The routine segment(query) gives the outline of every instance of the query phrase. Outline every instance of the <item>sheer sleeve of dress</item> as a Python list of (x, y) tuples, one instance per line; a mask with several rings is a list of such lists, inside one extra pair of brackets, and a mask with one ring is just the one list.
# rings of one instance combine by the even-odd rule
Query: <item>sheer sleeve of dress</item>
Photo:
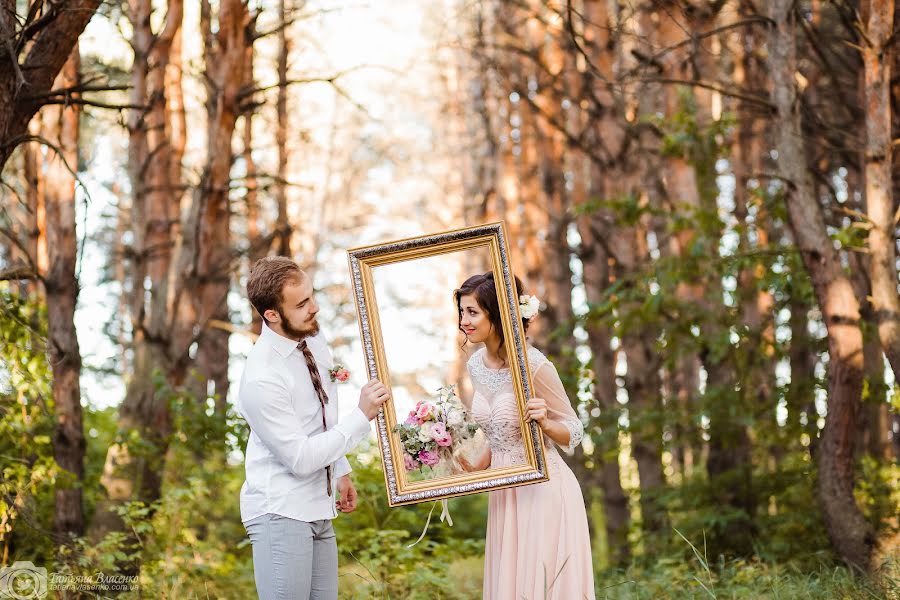
[(568, 445), (561, 447), (569, 454), (582, 442), (584, 431), (583, 424), (573, 409), (557, 371), (554, 365), (537, 350), (532, 349), (529, 353), (529, 360), (532, 371), (532, 377), (534, 389), (533, 397), (544, 399), (547, 404), (549, 418), (561, 423), (568, 429), (570, 436)]

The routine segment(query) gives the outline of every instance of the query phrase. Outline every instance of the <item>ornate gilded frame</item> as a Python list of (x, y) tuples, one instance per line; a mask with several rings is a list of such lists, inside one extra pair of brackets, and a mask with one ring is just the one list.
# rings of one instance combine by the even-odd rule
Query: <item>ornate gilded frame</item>
[[(504, 222), (498, 222), (473, 227), (349, 249), (348, 256), (364, 354), (369, 378), (377, 378), (391, 390), (391, 384), (380, 324), (372, 272), (375, 267), (403, 261), (410, 261), (468, 249), (489, 247), (496, 282), (505, 339), (513, 340), (515, 350), (510, 358), (510, 367), (514, 389), (520, 412), (523, 416), (526, 399), (531, 397), (532, 384), (520, 314), (510, 266), (508, 242)], [(536, 422), (527, 423), (527, 435), (523, 436), (525, 454), (529, 464), (442, 477), (426, 481), (407, 481), (398, 436), (389, 434), (396, 423), (396, 412), (392, 404), (387, 404), (377, 417), (377, 434), (390, 506), (410, 504), (546, 481), (548, 477), (544, 454), (543, 436)]]

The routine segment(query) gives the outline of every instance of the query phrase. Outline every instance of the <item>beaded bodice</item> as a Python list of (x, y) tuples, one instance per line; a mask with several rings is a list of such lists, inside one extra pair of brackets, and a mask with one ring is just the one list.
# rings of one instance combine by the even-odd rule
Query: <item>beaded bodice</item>
[[(517, 406), (512, 384), (512, 376), (509, 369), (490, 369), (484, 363), (485, 350), (481, 349), (471, 356), (467, 365), (475, 390), (472, 407), (472, 414), (485, 434), (493, 455), (500, 453), (505, 454), (516, 462), (525, 462), (524, 449), (522, 438), (522, 420)], [(552, 417), (562, 420), (570, 431), (570, 449), (582, 441), (583, 426), (578, 419), (564, 415)], [(532, 374), (536, 373), (541, 367), (550, 361), (537, 349), (530, 347), (528, 351), (528, 361)], [(545, 446), (551, 454), (555, 454), (554, 444), (545, 435)]]

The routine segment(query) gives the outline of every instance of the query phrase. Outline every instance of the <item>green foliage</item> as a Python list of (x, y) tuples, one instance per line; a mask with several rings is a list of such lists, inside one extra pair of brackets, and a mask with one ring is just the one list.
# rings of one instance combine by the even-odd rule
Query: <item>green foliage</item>
[(640, 203), (640, 197), (634, 193), (628, 193), (617, 197), (609, 198), (593, 198), (573, 207), (572, 211), (574, 216), (590, 214), (600, 211), (608, 211), (617, 216), (617, 222), (623, 226), (635, 226), (644, 215), (663, 216), (662, 212), (654, 209), (645, 203)]
[[(476, 597), (468, 593), (480, 590), (481, 563), (462, 585), (452, 565), (463, 559), (477, 560), (483, 552), (487, 508), (486, 495), (466, 496), (449, 500), (449, 509), (454, 522), (453, 528), (437, 519), (441, 509), (437, 502), (393, 508), (388, 507), (381, 462), (370, 450), (361, 455), (362, 459), (351, 458), (352, 477), (360, 498), (360, 505), (354, 513), (340, 516), (335, 522), (342, 567), (341, 586), (348, 591), (346, 597), (437, 598), (463, 598)], [(418, 544), (408, 548), (420, 535), (433, 509), (432, 517), (425, 536)]]
[[(729, 148), (724, 141), (734, 127), (735, 121), (734, 115), (724, 114), (722, 118), (705, 123), (698, 120), (697, 105), (693, 94), (688, 88), (679, 89), (679, 110), (668, 116), (654, 116), (647, 119), (663, 133), (661, 153), (664, 156), (681, 158), (693, 167), (701, 203), (706, 208), (693, 225), (702, 231), (713, 232), (721, 230), (721, 223), (716, 210), (716, 200), (720, 192), (716, 181), (716, 161), (728, 155)], [(683, 204), (684, 200), (676, 199), (676, 204)]]
[[(214, 398), (199, 399), (186, 389), (170, 387), (158, 377), (157, 392), (171, 406), (173, 430), (168, 443), (161, 499), (148, 506), (140, 502), (130, 502), (117, 509), (131, 535), (114, 532), (99, 540), (82, 538), (63, 550), (53, 568), (58, 572), (85, 575), (96, 573), (113, 574), (124, 564), (140, 564), (138, 586), (123, 597), (220, 598), (248, 598), (255, 594), (250, 548), (240, 518), (238, 497), (245, 473), (237, 448), (246, 442), (246, 425), (232, 413), (220, 416), (212, 409)], [(89, 412), (85, 428), (89, 431), (86, 481), (95, 491), (87, 502), (89, 512), (100, 493), (93, 477), (102, 466), (108, 444), (120, 436), (113, 411)]]
[(895, 537), (900, 531), (900, 523), (897, 518), (900, 513), (900, 465), (896, 462), (886, 462), (864, 453), (858, 462), (855, 490), (856, 499), (863, 513), (873, 526), (876, 531), (887, 532)]
[(238, 499), (244, 478), (241, 449), (246, 446), (247, 426), (231, 409), (224, 415), (215, 411), (215, 397), (198, 397), (190, 385), (173, 389), (160, 377), (157, 390), (169, 403), (173, 426), (168, 447), (162, 496), (151, 509), (142, 515), (145, 534), (141, 540), (141, 594), (150, 597), (252, 597), (255, 589), (250, 548), (240, 516)]
[(105, 463), (107, 451), (115, 439), (117, 431), (117, 412), (114, 406), (103, 409), (97, 409), (87, 404), (83, 409), (83, 416), (85, 435), (87, 444), (84, 465), (83, 498), (86, 522), (90, 523), (93, 518), (97, 504), (105, 494), (100, 482)]
[(647, 119), (663, 132), (662, 151), (664, 156), (683, 158), (694, 166), (704, 166), (727, 154), (728, 146), (722, 143), (725, 136), (729, 135), (735, 124), (734, 115), (727, 114), (707, 124), (698, 123), (696, 100), (691, 90), (683, 88), (678, 90), (679, 109), (669, 116), (652, 116)]
[(842, 227), (833, 231), (830, 235), (831, 239), (839, 243), (840, 247), (858, 251), (866, 251), (868, 234), (868, 229), (865, 223), (857, 221), (851, 221)]
[(52, 544), (43, 531), (51, 529), (55, 485), (59, 470), (54, 459), (51, 441), (54, 429), (53, 406), (51, 394), (51, 371), (44, 351), (46, 335), (46, 311), (42, 306), (13, 292), (7, 282), (0, 282), (0, 356), (4, 357), (0, 365), (0, 466), (0, 552), (8, 552), (12, 557), (22, 560), (41, 560), (52, 552)]

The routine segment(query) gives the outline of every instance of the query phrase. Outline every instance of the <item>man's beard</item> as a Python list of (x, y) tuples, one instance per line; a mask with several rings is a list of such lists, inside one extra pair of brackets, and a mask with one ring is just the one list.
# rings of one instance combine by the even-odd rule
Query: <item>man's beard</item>
[(314, 317), (312, 323), (305, 326), (296, 326), (283, 314), (279, 310), (279, 314), (281, 317), (281, 327), (286, 337), (299, 340), (308, 337), (313, 337), (319, 333), (319, 326)]

